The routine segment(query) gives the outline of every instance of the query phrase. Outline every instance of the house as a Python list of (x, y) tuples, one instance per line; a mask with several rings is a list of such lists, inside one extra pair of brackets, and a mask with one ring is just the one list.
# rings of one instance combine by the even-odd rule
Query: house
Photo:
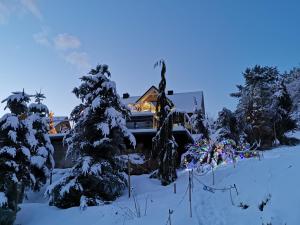
[[(151, 86), (142, 96), (131, 96), (127, 93), (123, 94), (122, 100), (129, 108), (132, 114), (130, 120), (127, 121), (127, 126), (134, 135), (136, 139), (137, 143), (135, 150), (131, 149), (129, 150), (145, 154), (146, 158), (150, 156), (152, 145), (152, 139), (155, 135), (157, 131), (156, 106), (157, 98), (159, 91), (155, 86)], [(185, 112), (190, 117), (193, 113), (196, 100), (205, 115), (204, 97), (202, 91), (179, 93), (175, 93), (171, 90), (167, 92), (167, 97), (174, 109)], [(191, 137), (192, 129), (189, 119), (186, 119), (182, 121), (173, 121), (173, 135), (179, 147), (178, 150), (180, 156), (185, 150), (185, 146), (189, 143), (193, 142), (192, 135)]]
[(73, 163), (71, 159), (66, 159), (65, 154), (66, 156), (66, 147), (63, 143), (64, 136), (67, 131), (71, 128), (71, 125), (69, 120), (67, 116), (59, 117), (55, 117), (53, 112), (50, 112), (49, 116), (50, 122), (50, 129), (49, 134), (51, 142), (54, 148), (54, 155), (55, 167), (58, 168), (66, 168), (71, 167)]
[[(123, 94), (122, 101), (130, 108), (132, 115), (131, 120), (127, 122), (127, 127), (130, 129), (138, 129), (143, 128), (147, 129), (152, 128), (156, 128), (155, 120), (156, 106), (157, 98), (158, 94), (158, 90), (155, 86), (151, 86), (142, 96), (136, 96), (130, 97), (128, 93)], [(175, 93), (171, 90), (167, 92), (167, 97), (174, 109), (186, 112), (190, 116), (192, 115), (194, 110), (195, 100), (196, 100), (198, 105), (200, 103), (201, 110), (205, 115), (204, 97), (202, 91), (191, 92), (179, 93)]]
[[(131, 118), (126, 122), (127, 126), (136, 138), (137, 144), (135, 149), (128, 148), (123, 154), (132, 153), (142, 153), (146, 158), (150, 158), (152, 146), (152, 139), (155, 135), (157, 131), (156, 106), (157, 98), (159, 91), (155, 86), (151, 86), (145, 93), (140, 96), (131, 96), (126, 92), (121, 99), (124, 104), (128, 106), (131, 112)], [(172, 111), (174, 109), (186, 112), (188, 116), (192, 116), (195, 106), (195, 101), (200, 105), (200, 109), (205, 113), (204, 99), (202, 91), (179, 93), (175, 93), (172, 91), (167, 91), (167, 97), (172, 107)], [(53, 117), (53, 122), (55, 128), (58, 133), (50, 135), (50, 137), (55, 149), (55, 157), (57, 167), (68, 167), (73, 163), (69, 160), (66, 160), (64, 157), (66, 150), (62, 143), (64, 134), (60, 133), (64, 130), (60, 129), (62, 126), (71, 127), (66, 117)], [(178, 151), (180, 156), (185, 150), (185, 146), (189, 143), (193, 142), (192, 133), (193, 132), (188, 118), (184, 118), (180, 120), (173, 121), (173, 135), (178, 145)]]

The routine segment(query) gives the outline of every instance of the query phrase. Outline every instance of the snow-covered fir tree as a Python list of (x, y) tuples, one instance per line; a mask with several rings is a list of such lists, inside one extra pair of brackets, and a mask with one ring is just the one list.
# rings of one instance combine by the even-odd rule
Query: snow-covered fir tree
[(135, 138), (129, 131), (126, 126), (126, 118), (130, 116), (130, 111), (121, 101), (116, 89), (116, 83), (110, 80), (110, 73), (107, 65), (98, 65), (95, 69), (91, 70), (89, 74), (81, 78), (82, 84), (74, 89), (73, 92), (83, 103), (72, 112), (76, 118), (74, 127), (67, 136), (66, 140), (69, 155), (75, 153), (79, 155), (76, 163), (72, 169), (63, 177), (48, 188), (47, 193), (51, 196), (50, 203), (51, 204), (61, 208), (66, 208), (74, 206), (78, 206), (83, 207), (97, 205), (104, 201), (112, 201), (122, 194), (127, 185), (127, 181), (121, 171), (122, 162), (116, 157), (120, 152), (120, 137), (124, 138), (129, 141), (135, 147)]
[(29, 105), (29, 115), (26, 120), (27, 124), (31, 129), (34, 133), (35, 140), (33, 139), (34, 143), (32, 144), (30, 149), (31, 153), (31, 171), (34, 175), (36, 180), (33, 189), (38, 190), (45, 184), (47, 179), (49, 176), (51, 171), (54, 167), (54, 161), (53, 157), (54, 149), (52, 145), (48, 134), (49, 130), (49, 123), (48, 119), (49, 111), (47, 106), (42, 103), (42, 102), (45, 97), (43, 93), (37, 93), (33, 96), (35, 97), (35, 102)]
[(292, 118), (296, 120), (298, 123), (298, 128), (300, 128), (300, 68), (296, 67), (291, 70), (283, 75), (284, 79), (284, 84), (286, 85), (288, 93), (289, 93), (293, 103), (292, 110)]
[(11, 112), (4, 115), (0, 120), (0, 224), (13, 224), (18, 208), (18, 203), (22, 202), (25, 188), (29, 187), (36, 182), (34, 175), (30, 173), (30, 169), (31, 161), (30, 163), (31, 156), (29, 148), (29, 142), (32, 132), (25, 122), (26, 120), (28, 110), (27, 105), (31, 97), (24, 92), (15, 92), (2, 102), (6, 102), (6, 106)]
[(156, 136), (152, 140), (153, 143), (152, 156), (157, 159), (159, 164), (158, 171), (154, 173), (151, 177), (157, 178), (161, 180), (162, 185), (167, 185), (176, 180), (177, 178), (176, 168), (177, 150), (178, 146), (172, 133), (173, 129), (173, 117), (176, 116), (176, 112), (172, 112), (170, 109), (172, 104), (167, 98), (165, 93), (166, 85), (166, 77), (165, 79), (166, 67), (165, 62), (162, 60), (156, 64), (156, 66), (161, 65), (161, 80), (159, 86), (159, 92), (157, 100), (156, 110), (157, 114), (158, 124)]
[(198, 138), (201, 138), (208, 139), (209, 137), (209, 132), (207, 123), (204, 112), (203, 113), (201, 107), (198, 102), (196, 98), (194, 98), (194, 110), (193, 114), (190, 119), (191, 119), (192, 129), (198, 134), (202, 136)]
[(281, 80), (277, 92), (276, 92), (274, 97), (274, 101), (276, 112), (275, 116), (273, 120), (274, 124), (274, 130), (276, 137), (281, 144), (289, 144), (289, 139), (285, 137), (285, 133), (292, 130), (296, 129), (297, 125), (295, 120), (294, 120), (292, 115), (293, 113), (293, 103), (291, 98), (284, 83), (284, 80)]
[(247, 68), (243, 75), (245, 79), (245, 86), (238, 86), (239, 92), (232, 95), (239, 98), (239, 103), (236, 111), (240, 127), (244, 130), (247, 136), (247, 141), (251, 143), (255, 142), (259, 143), (264, 147), (271, 147), (275, 139), (273, 120), (275, 114), (273, 100), (274, 95), (277, 89), (277, 85), (279, 74), (277, 68), (269, 67), (256, 66), (253, 68)]
[(237, 120), (233, 112), (230, 110), (226, 108), (223, 108), (218, 114), (218, 118), (216, 122), (216, 141), (220, 141), (228, 139), (232, 139), (233, 140), (237, 143), (239, 142), (239, 135)]

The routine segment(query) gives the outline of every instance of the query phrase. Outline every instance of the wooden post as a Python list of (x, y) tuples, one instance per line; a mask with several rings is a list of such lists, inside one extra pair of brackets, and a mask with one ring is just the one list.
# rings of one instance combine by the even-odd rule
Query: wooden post
[(232, 196), (231, 188), (229, 189), (231, 202), (232, 206), (234, 206), (234, 204)]
[(213, 183), (211, 184), (215, 185), (215, 178), (213, 166), (212, 165), (212, 169)]
[(275, 122), (274, 121), (273, 126), (274, 132), (273, 130), (274, 133), (275, 145), (277, 145), (277, 141), (276, 143), (277, 139), (276, 128)]
[(176, 194), (176, 183), (174, 181), (174, 194)]
[(52, 183), (52, 179), (53, 173), (53, 169), (51, 169), (50, 176), (50, 186)]
[(131, 170), (130, 172), (131, 169), (130, 166), (130, 162), (129, 153), (128, 155), (128, 192), (129, 190), (128, 195), (130, 199), (131, 197), (131, 181), (130, 174)]
[(191, 171), (189, 171), (189, 186), (188, 184), (189, 190), (189, 202), (190, 214), (191, 219), (192, 217), (192, 186), (191, 175)]
[(192, 187), (191, 185), (192, 189), (192, 193), (193, 192), (194, 186), (194, 179), (193, 170), (192, 168), (191, 175), (191, 183)]
[(172, 216), (173, 211), (169, 209), (169, 218), (168, 216), (169, 225), (172, 225), (171, 218), (171, 214)]

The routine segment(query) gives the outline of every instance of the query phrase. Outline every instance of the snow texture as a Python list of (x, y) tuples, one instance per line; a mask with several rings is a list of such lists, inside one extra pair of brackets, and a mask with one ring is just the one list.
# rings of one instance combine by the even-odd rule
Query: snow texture
[(5, 146), (1, 148), (0, 149), (0, 154), (1, 154), (5, 153), (13, 157), (17, 156), (16, 155), (16, 148), (12, 147)]
[(4, 121), (6, 122), (2, 125), (1, 129), (4, 130), (8, 128), (11, 128), (15, 130), (19, 127), (19, 121), (18, 117), (13, 114), (7, 113), (9, 114), (6, 114), (1, 118), (0, 123), (3, 121)]
[(119, 158), (126, 163), (128, 162), (128, 155), (129, 157), (130, 163), (138, 165), (141, 165), (145, 163), (145, 156), (143, 154), (135, 153), (130, 153), (132, 154), (124, 155), (120, 155)]
[(39, 103), (31, 103), (28, 108), (29, 108), (29, 111), (35, 111), (48, 113), (49, 111), (48, 107), (46, 105)]
[(7, 204), (7, 198), (5, 194), (6, 193), (0, 192), (0, 193), (0, 207), (2, 207)]
[[(235, 169), (231, 163), (220, 167), (214, 171), (215, 185), (212, 184), (212, 173), (202, 175), (194, 171), (192, 198), (192, 219), (189, 215), (188, 186), (188, 170), (178, 171), (178, 180), (176, 181), (177, 193), (173, 194), (173, 185), (162, 187), (157, 179), (149, 179), (148, 175), (131, 176), (132, 188), (136, 201), (128, 198), (127, 193), (112, 204), (86, 208), (86, 210), (79, 213), (78, 207), (62, 210), (48, 206), (47, 201), (43, 198), (41, 193), (31, 193), (25, 203), (20, 205), (21, 209), (17, 216), (16, 224), (29, 225), (63, 225), (67, 224), (78, 225), (94, 225), (98, 224), (115, 225), (140, 225), (167, 224), (169, 209), (174, 211), (171, 215), (172, 224), (179, 225), (194, 224), (217, 225), (251, 225), (272, 223), (272, 225), (296, 225), (300, 223), (299, 207), (300, 195), (299, 188), (300, 182), (298, 178), (300, 167), (300, 146), (293, 147), (283, 147), (270, 151), (265, 152), (261, 161), (255, 158), (239, 160)], [(208, 187), (223, 188), (236, 184), (238, 195), (235, 190), (231, 190), (232, 202), (230, 196), (230, 191), (212, 190)], [(60, 178), (66, 171), (57, 169), (54, 176), (54, 180)], [(141, 218), (136, 217), (135, 203), (139, 203)], [(87, 198), (83, 196), (81, 200), (81, 207), (85, 208)], [(261, 212), (260, 206), (267, 201)], [(300, 136), (299, 132), (295, 134)]]

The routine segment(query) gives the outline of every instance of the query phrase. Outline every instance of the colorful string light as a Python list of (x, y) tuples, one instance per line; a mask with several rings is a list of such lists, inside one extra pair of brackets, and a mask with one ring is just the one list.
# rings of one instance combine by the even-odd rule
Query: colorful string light
[(257, 152), (251, 150), (251, 146), (247, 143), (244, 143), (237, 145), (235, 141), (231, 139), (225, 139), (221, 141), (216, 143), (208, 140), (201, 140), (187, 146), (187, 153), (183, 154), (183, 158), (182, 163), (185, 168), (192, 169), (203, 167), (206, 163), (214, 167), (219, 164), (223, 163), (227, 164), (234, 163), (237, 158), (243, 159), (257, 156)]

